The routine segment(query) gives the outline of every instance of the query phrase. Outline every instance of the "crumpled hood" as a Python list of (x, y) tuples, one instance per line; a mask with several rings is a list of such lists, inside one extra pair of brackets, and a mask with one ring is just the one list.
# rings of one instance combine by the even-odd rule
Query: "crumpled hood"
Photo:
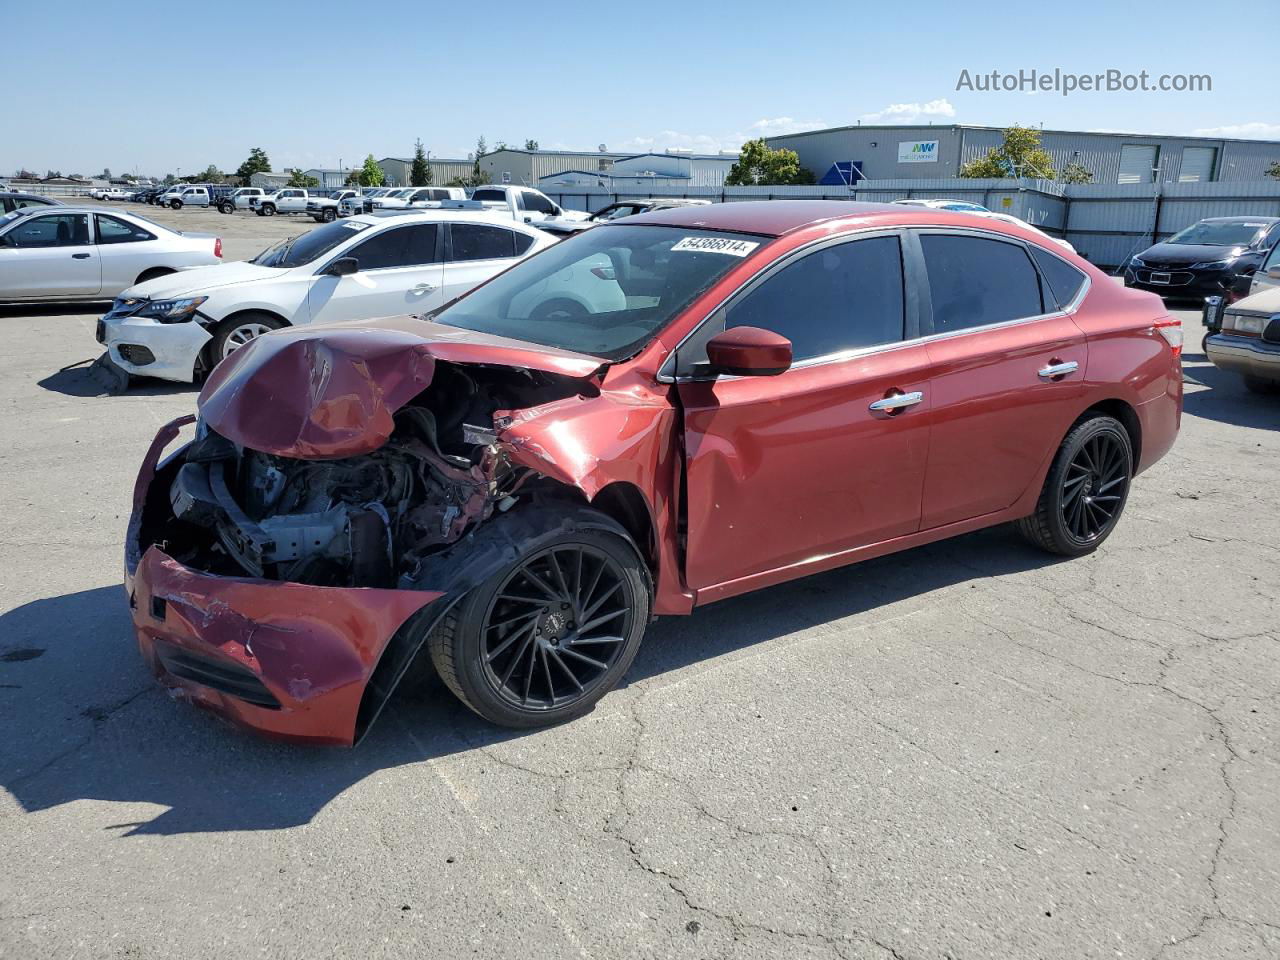
[(126, 298), (167, 299), (197, 295), (214, 288), (279, 276), (285, 271), (280, 269), (261, 266), (243, 261), (184, 270), (135, 285), (120, 295)]
[(337, 459), (369, 453), (385, 443), (394, 429), (393, 414), (431, 383), (437, 361), (509, 366), (586, 379), (605, 366), (599, 358), (404, 317), (307, 328), (288, 328), (257, 338), (215, 367), (199, 395), (200, 418), (213, 430), (243, 447), (287, 457), (305, 459)]
[(1202, 244), (1175, 244), (1162, 242), (1155, 245), (1136, 256), (1150, 266), (1186, 266), (1201, 262), (1212, 262), (1235, 258), (1245, 251), (1246, 247)]

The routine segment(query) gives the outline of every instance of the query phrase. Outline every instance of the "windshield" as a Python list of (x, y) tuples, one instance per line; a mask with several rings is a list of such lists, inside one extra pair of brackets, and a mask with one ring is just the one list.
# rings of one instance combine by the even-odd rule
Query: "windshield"
[(626, 358), (643, 346), (695, 298), (770, 239), (757, 236), (674, 227), (605, 225), (575, 236), (515, 266), (430, 318), (440, 323), (615, 360)]
[(266, 249), (250, 262), (260, 266), (284, 268), (296, 267), (313, 261), (324, 255), (359, 232), (368, 228), (368, 224), (351, 220), (345, 220), (318, 227), (300, 236), (285, 239)]
[(1225, 246), (1249, 246), (1268, 225), (1262, 222), (1225, 222), (1201, 221), (1179, 232), (1169, 239), (1167, 243)]

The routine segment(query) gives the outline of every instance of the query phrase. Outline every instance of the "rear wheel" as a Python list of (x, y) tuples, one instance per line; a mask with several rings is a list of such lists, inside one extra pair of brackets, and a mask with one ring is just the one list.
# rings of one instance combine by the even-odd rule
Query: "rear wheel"
[(1018, 522), (1020, 531), (1029, 541), (1047, 551), (1069, 556), (1082, 556), (1095, 550), (1114, 530), (1126, 502), (1133, 470), (1132, 447), (1125, 428), (1112, 417), (1096, 416), (1075, 425), (1063, 441), (1048, 473), (1034, 514)]
[(139, 275), (134, 284), (138, 284), (174, 273), (176, 271), (166, 268), (153, 268), (145, 271)]
[(539, 522), (557, 533), (525, 538), (516, 558), (463, 598), (428, 638), (427, 646), (439, 676), (466, 705), (489, 721), (509, 727), (533, 727), (559, 723), (583, 715), (622, 678), (637, 653), (650, 612), (650, 591), (646, 568), (633, 543), (610, 518), (584, 508), (569, 508), (569, 516), (551, 508)]
[(259, 336), (285, 326), (284, 322), (267, 314), (250, 312), (227, 319), (219, 326), (211, 344), (211, 356), (214, 364), (224, 359), (237, 349)]
[(578, 302), (567, 299), (553, 299), (540, 305), (531, 312), (530, 319), (539, 321), (549, 320), (578, 319), (587, 316), (589, 311)]
[(1272, 395), (1280, 393), (1280, 382), (1250, 375), (1243, 375), (1244, 384), (1247, 390), (1254, 393), (1266, 395)]

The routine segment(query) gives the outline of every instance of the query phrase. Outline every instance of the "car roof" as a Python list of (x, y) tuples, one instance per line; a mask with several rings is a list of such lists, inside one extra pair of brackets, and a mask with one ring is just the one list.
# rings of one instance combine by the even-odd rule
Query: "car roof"
[(496, 212), (472, 211), (448, 208), (407, 208), (403, 210), (395, 210), (366, 214), (358, 214), (345, 218), (346, 222), (357, 222), (373, 225), (390, 221), (401, 223), (448, 221), (502, 226), (537, 236), (543, 233), (531, 225)]
[(854, 201), (800, 200), (772, 200), (727, 202), (708, 206), (678, 206), (639, 214), (615, 222), (620, 226), (651, 224), (758, 234), (775, 237), (821, 222), (844, 219), (867, 218), (893, 223), (919, 222), (923, 219), (946, 218), (939, 222), (951, 223), (950, 217), (962, 214), (914, 206)]
[(0, 191), (0, 196), (12, 199), (32, 199), (44, 201), (52, 205), (64, 205), (62, 201), (56, 198), (40, 194), (22, 192)]
[(1268, 216), (1233, 216), (1229, 217), (1220, 217), (1204, 218), (1201, 222), (1228, 223), (1257, 223), (1268, 224), (1280, 222), (1280, 217)]

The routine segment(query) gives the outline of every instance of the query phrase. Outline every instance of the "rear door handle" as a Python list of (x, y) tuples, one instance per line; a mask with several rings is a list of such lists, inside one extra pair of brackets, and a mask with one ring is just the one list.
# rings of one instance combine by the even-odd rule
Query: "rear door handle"
[(869, 405), (870, 410), (876, 412), (891, 412), (919, 404), (925, 399), (923, 392), (898, 393), (874, 402)]
[(72, 255), (72, 259), (88, 259), (91, 255), (88, 253), (77, 253)]
[(1042, 379), (1051, 379), (1064, 376), (1077, 371), (1079, 366), (1078, 362), (1074, 361), (1068, 361), (1066, 362), (1052, 362), (1038, 371), (1038, 376)]
[(412, 292), (417, 293), (427, 293), (432, 292), (437, 289), (435, 285), (428, 283), (421, 283), (411, 288)]

